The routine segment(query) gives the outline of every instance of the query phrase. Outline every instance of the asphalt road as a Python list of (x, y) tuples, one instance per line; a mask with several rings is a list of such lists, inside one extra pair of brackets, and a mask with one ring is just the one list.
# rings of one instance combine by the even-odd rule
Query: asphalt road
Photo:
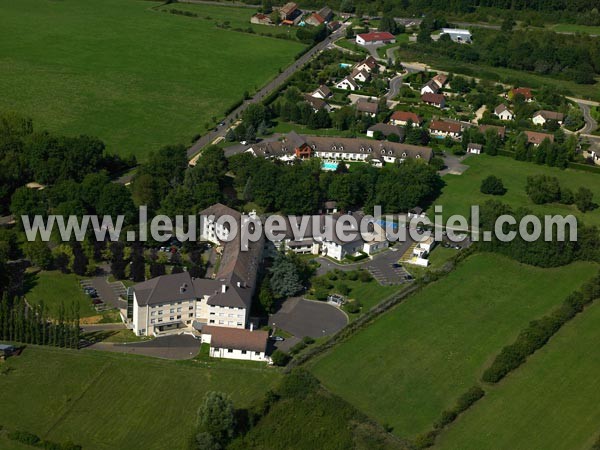
[(177, 360), (190, 359), (194, 357), (198, 354), (200, 347), (200, 341), (189, 335), (168, 335), (170, 336), (160, 337), (149, 341), (127, 344), (122, 344), (101, 342), (91, 345), (88, 349), (130, 354), (135, 354), (160, 358)]
[(580, 131), (581, 134), (591, 134), (596, 128), (597, 130), (598, 125), (597, 121), (593, 118), (591, 114), (590, 105), (578, 102), (578, 104), (583, 114), (585, 122), (585, 125)]
[(269, 317), (269, 324), (275, 324), (276, 327), (284, 330), (298, 338), (308, 336), (315, 338), (333, 334), (341, 329), (347, 324), (348, 320), (346, 314), (336, 307), (324, 302), (308, 300), (300, 298), (291, 298), (286, 300), (279, 311)]

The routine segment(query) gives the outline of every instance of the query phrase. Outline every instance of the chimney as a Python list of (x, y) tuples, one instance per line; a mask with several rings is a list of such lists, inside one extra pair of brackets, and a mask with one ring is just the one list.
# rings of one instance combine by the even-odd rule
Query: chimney
[(227, 285), (225, 284), (223, 284), (222, 287), (221, 292), (224, 293), (225, 293), (227, 289)]

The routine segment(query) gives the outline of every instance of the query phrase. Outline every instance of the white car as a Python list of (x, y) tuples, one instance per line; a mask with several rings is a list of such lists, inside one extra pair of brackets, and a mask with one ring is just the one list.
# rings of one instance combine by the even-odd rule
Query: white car
[(247, 145), (247, 141), (243, 140), (245, 141), (240, 141), (240, 144), (245, 145)]

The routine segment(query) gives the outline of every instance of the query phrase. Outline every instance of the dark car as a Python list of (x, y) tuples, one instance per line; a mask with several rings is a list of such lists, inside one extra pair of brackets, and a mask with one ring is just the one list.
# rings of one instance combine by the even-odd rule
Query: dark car
[(92, 304), (97, 305), (103, 304), (103, 301), (97, 298), (96, 298), (92, 300)]
[(393, 263), (392, 266), (394, 268), (401, 268), (402, 266), (401, 264), (397, 263)]

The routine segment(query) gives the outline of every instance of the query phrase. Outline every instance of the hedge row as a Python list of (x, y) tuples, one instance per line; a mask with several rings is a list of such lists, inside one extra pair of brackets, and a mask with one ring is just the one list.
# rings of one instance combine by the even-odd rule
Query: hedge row
[(425, 448), (433, 446), (436, 438), (445, 427), (450, 424), (462, 413), (471, 407), (471, 406), (485, 395), (485, 391), (476, 384), (458, 398), (456, 405), (452, 409), (443, 411), (439, 419), (434, 424), (434, 429), (418, 436), (415, 440), (414, 445), (418, 448)]
[(574, 162), (569, 162), (567, 166), (572, 169), (577, 170), (585, 171), (595, 173), (600, 173), (600, 166), (591, 165), (578, 163)]
[(488, 369), (483, 373), (482, 378), (483, 382), (496, 383), (525, 362), (528, 357), (543, 346), (563, 325), (584, 309), (584, 307), (600, 297), (600, 273), (593, 278), (582, 286), (581, 291), (572, 293), (564, 300), (563, 304), (550, 314), (540, 319), (530, 322), (527, 328), (521, 332), (514, 343), (504, 347)]
[(11, 440), (16, 441), (29, 446), (40, 448), (47, 450), (81, 450), (82, 446), (71, 443), (57, 443), (50, 441), (44, 440), (32, 433), (24, 431), (14, 431), (7, 434), (7, 437)]

